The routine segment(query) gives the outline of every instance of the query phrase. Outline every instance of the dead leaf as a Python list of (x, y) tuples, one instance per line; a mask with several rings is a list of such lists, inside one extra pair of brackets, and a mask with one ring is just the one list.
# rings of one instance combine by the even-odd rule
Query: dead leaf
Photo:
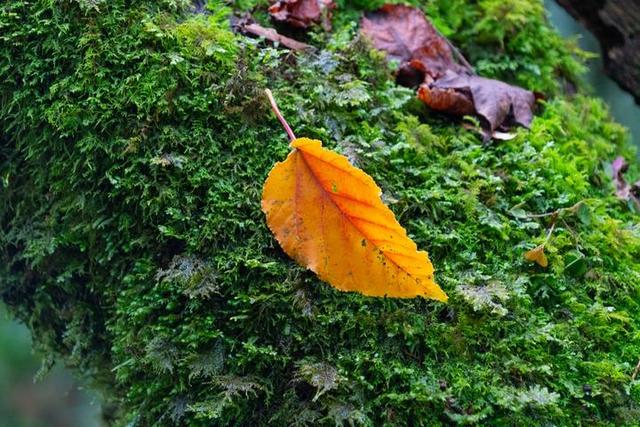
[(393, 213), (381, 200), (381, 191), (370, 176), (350, 164), (345, 157), (322, 147), (321, 141), (298, 137), (291, 142), (292, 151), (284, 162), (278, 163), (269, 174), (264, 186), (262, 202), (268, 225), (285, 252), (299, 263), (315, 272), (320, 278), (339, 290), (359, 292), (364, 295), (409, 298), (419, 296), (445, 301), (448, 297), (433, 280), (433, 267), (426, 252), (418, 250), (416, 245), (407, 235), (405, 230), (397, 221)]
[(475, 109), (470, 95), (452, 88), (445, 88), (431, 87), (426, 84), (422, 84), (418, 90), (418, 98), (431, 108), (435, 110), (461, 116), (475, 114)]
[(535, 96), (532, 92), (497, 80), (489, 79), (473, 75), (456, 74), (448, 71), (444, 76), (431, 84), (432, 89), (438, 89), (443, 90), (452, 89), (459, 93), (470, 93), (476, 113), (487, 122), (492, 132), (502, 125), (509, 125), (512, 121), (525, 127), (529, 127), (533, 117), (533, 110), (535, 103)]
[(396, 73), (396, 83), (402, 86), (411, 88), (415, 88), (421, 85), (425, 80), (425, 73), (424, 68), (421, 63), (412, 61), (401, 63)]
[(394, 59), (404, 63), (406, 72), (408, 67), (420, 73), (427, 73), (432, 79), (436, 79), (443, 75), (447, 70), (468, 71), (465, 67), (458, 64), (454, 61), (453, 50), (448, 41), (438, 33), (436, 29), (428, 22), (423, 12), (419, 9), (404, 5), (386, 4), (376, 11), (368, 13), (361, 19), (361, 32), (372, 41), (374, 47), (385, 52), (390, 59)]
[(544, 252), (544, 245), (540, 245), (530, 250), (525, 253), (524, 256), (526, 260), (531, 262), (535, 262), (542, 267), (546, 268), (548, 265), (548, 261), (546, 256)]
[(274, 28), (266, 28), (256, 23), (251, 16), (247, 15), (242, 17), (232, 17), (232, 26), (234, 30), (243, 34), (261, 37), (272, 42), (280, 44), (292, 50), (306, 50), (313, 49), (313, 47), (309, 45), (279, 34)]
[(615, 195), (620, 199), (633, 202), (637, 209), (640, 210), (640, 180), (633, 184), (629, 184), (623, 175), (628, 171), (629, 165), (622, 156), (618, 156), (611, 164), (612, 172), (612, 178), (616, 187)]
[(516, 124), (528, 127), (532, 121), (536, 97), (533, 92), (499, 81), (477, 76), (464, 58), (447, 39), (440, 35), (419, 9), (408, 6), (387, 4), (377, 11), (365, 15), (361, 22), (361, 32), (372, 41), (374, 47), (387, 53), (389, 58), (401, 61), (397, 76), (397, 83), (413, 87), (419, 85), (418, 96), (426, 105), (435, 110), (459, 116), (471, 114), (476, 114), (483, 120), (484, 134), (490, 138), (497, 129)]
[(315, 24), (321, 23), (326, 31), (331, 31), (331, 19), (332, 11), (337, 5), (332, 0), (278, 0), (268, 8), (271, 16), (275, 21), (283, 23), (295, 28), (306, 29)]

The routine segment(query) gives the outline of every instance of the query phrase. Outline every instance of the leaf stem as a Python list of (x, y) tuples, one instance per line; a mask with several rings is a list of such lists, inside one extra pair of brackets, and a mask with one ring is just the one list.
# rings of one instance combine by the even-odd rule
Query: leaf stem
[(548, 232), (544, 242), (542, 245), (546, 245), (550, 239), (551, 236), (554, 230), (556, 225), (557, 219), (554, 219), (554, 220)]
[(270, 89), (265, 89), (265, 92), (270, 102), (273, 111), (283, 126), (288, 136), (290, 141), (297, 139), (291, 128), (282, 115), (278, 107), (276, 102)]

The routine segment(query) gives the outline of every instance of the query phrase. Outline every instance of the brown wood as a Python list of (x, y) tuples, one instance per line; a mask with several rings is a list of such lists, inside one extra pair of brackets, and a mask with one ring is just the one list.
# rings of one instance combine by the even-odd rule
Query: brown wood
[(640, 104), (640, 0), (557, 0), (572, 16), (584, 24), (595, 36), (600, 42), (605, 70), (623, 89), (631, 93), (634, 97), (636, 102)]

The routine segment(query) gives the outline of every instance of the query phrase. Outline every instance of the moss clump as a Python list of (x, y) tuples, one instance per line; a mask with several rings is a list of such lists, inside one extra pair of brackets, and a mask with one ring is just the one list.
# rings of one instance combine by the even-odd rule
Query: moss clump
[[(74, 367), (105, 392), (107, 416), (118, 425), (343, 424), (387, 425), (469, 423), (556, 425), (633, 423), (640, 415), (640, 382), (629, 378), (640, 354), (640, 238), (637, 215), (614, 197), (606, 164), (618, 154), (633, 156), (624, 130), (612, 122), (600, 101), (580, 95), (565, 97), (561, 81), (575, 79), (581, 67), (563, 41), (547, 27), (540, 2), (523, 0), (466, 2), (437, 0), (420, 3), (484, 73), (546, 92), (550, 97), (529, 131), (520, 130), (514, 140), (488, 146), (448, 118), (426, 111), (409, 90), (395, 86), (389, 66), (358, 37), (355, 20), (367, 2), (340, 2), (333, 34), (313, 33), (308, 37), (320, 51), (299, 57), (229, 33), (225, 7), (211, 2), (211, 15), (195, 15), (181, 1), (76, 1), (46, 2), (18, 0), (0, 5), (0, 199), (0, 293), (12, 312), (32, 329), (39, 350)], [(386, 300), (339, 293), (285, 256), (265, 226), (259, 203), (262, 183), (275, 160), (288, 152), (286, 140), (259, 93), (266, 86), (273, 88), (286, 116), (300, 135), (319, 138), (370, 173), (383, 188), (386, 200), (421, 248), (429, 250), (441, 285), (451, 298), (448, 305), (422, 300)], [(547, 247), (550, 266), (546, 270), (525, 261), (522, 253), (543, 241), (554, 217), (532, 217), (580, 203), (580, 209), (562, 211)], [(232, 9), (252, 8), (252, 2), (238, 1)]]

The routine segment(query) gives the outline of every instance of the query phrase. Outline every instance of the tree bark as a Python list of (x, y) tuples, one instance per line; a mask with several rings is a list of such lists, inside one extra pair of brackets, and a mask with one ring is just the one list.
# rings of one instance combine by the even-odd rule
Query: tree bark
[(602, 50), (605, 71), (625, 90), (631, 93), (634, 97), (636, 102), (640, 104), (640, 1), (636, 0), (557, 0), (572, 16), (584, 24), (595, 36), (599, 40)]

